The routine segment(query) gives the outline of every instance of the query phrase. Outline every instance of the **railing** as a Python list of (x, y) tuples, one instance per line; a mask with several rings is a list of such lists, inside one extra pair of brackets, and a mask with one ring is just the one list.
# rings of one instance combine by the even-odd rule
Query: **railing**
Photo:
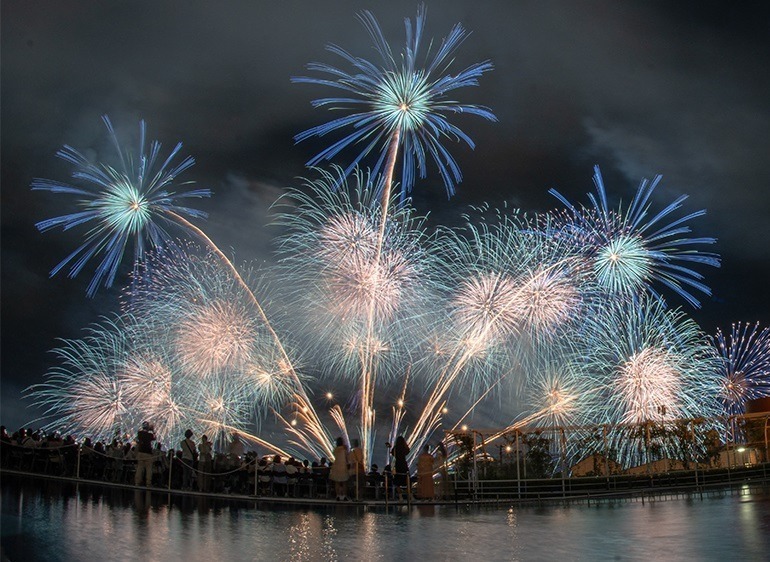
[[(273, 471), (270, 465), (265, 466), (254, 456), (235, 467), (220, 463), (192, 463), (164, 453), (152, 458), (152, 488), (183, 490), (184, 472), (189, 470), (192, 480), (188, 486), (201, 492), (228, 493), (258, 497), (285, 497), (327, 499), (332, 496), (333, 482), (328, 480), (328, 471), (304, 472)], [(135, 478), (140, 460), (135, 458), (113, 457), (109, 453), (83, 448), (77, 444), (29, 447), (3, 442), (0, 448), (0, 469), (109, 484), (136, 485)], [(410, 504), (412, 500), (410, 475), (406, 475), (406, 487), (395, 487), (392, 474), (381, 474), (376, 477), (357, 473), (349, 478), (350, 495), (357, 500), (383, 500), (387, 503), (403, 495)], [(221, 460), (227, 459), (227, 455), (218, 455)]]
[(510, 500), (529, 502), (533, 501), (567, 499), (581, 499), (658, 495), (669, 493), (700, 493), (711, 490), (749, 483), (770, 484), (770, 463), (762, 463), (751, 467), (687, 470), (645, 475), (616, 474), (608, 476), (559, 477), (540, 479), (498, 479), (451, 478), (452, 493), (456, 502), (471, 501), (488, 502)]

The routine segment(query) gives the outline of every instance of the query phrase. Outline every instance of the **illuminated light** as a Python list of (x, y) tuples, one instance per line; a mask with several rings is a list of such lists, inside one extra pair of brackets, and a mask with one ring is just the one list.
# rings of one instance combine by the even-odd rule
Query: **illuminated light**
[(448, 408), (447, 407), (443, 407), (442, 409), (442, 413), (445, 414), (449, 413), (448, 412)]
[(468, 426), (466, 425), (462, 425), (461, 428), (462, 431), (466, 431), (468, 430)]
[(398, 407), (400, 408), (404, 406), (404, 401), (401, 399), (399, 399), (397, 403)]
[(512, 447), (509, 445), (508, 444), (505, 448), (505, 450), (508, 454), (509, 453), (512, 451)]
[(329, 400), (333, 399), (333, 394), (331, 392), (327, 392), (326, 394), (326, 398)]
[(296, 426), (297, 424), (297, 419), (292, 419), (290, 423), (291, 423), (291, 426)]
[(735, 450), (739, 453), (742, 453), (746, 451), (746, 448), (744, 447), (739, 447)]

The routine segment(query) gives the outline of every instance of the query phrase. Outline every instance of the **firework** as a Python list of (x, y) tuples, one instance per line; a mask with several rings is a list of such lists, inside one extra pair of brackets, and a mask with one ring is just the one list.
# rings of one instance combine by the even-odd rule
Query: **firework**
[(178, 429), (186, 420), (183, 405), (177, 402), (179, 391), (175, 386), (179, 384), (179, 375), (175, 376), (171, 366), (163, 355), (151, 350), (142, 351), (136, 350), (126, 356), (122, 363), (117, 366), (116, 379), (121, 388), (124, 399), (136, 412), (137, 419), (153, 420), (156, 433), (161, 440), (168, 436), (181, 433)]
[(174, 163), (182, 147), (180, 142), (165, 159), (160, 158), (161, 144), (153, 140), (147, 148), (145, 143), (146, 127), (144, 121), (140, 121), (140, 139), (137, 155), (122, 149), (109, 119), (105, 115), (103, 119), (119, 157), (119, 167), (91, 161), (74, 148), (65, 145), (56, 155), (75, 166), (72, 176), (76, 185), (53, 180), (35, 179), (32, 183), (32, 190), (42, 190), (76, 196), (79, 211), (38, 222), (36, 227), (43, 232), (60, 226), (64, 231), (83, 225), (94, 225), (86, 232), (85, 242), (57, 265), (51, 272), (52, 277), (68, 265), (70, 278), (76, 276), (91, 259), (101, 259), (87, 289), (88, 296), (93, 296), (101, 283), (108, 287), (112, 285), (127, 245), (132, 242), (134, 246), (135, 262), (141, 262), (147, 249), (160, 247), (172, 240), (167, 228), (172, 225), (186, 229), (189, 224), (183, 217), (206, 218), (206, 213), (179, 204), (184, 199), (210, 197), (210, 191), (206, 189), (188, 190), (190, 182), (178, 183), (177, 178), (195, 163), (191, 156)]
[(372, 13), (364, 11), (359, 16), (381, 58), (381, 65), (352, 55), (336, 45), (329, 45), (328, 50), (344, 59), (354, 70), (349, 72), (324, 63), (309, 63), (308, 70), (322, 74), (323, 78), (295, 77), (292, 81), (332, 87), (342, 91), (342, 96), (316, 99), (313, 106), (347, 111), (347, 115), (307, 130), (295, 137), (297, 143), (312, 137), (327, 135), (350, 127), (354, 131), (310, 159), (308, 167), (334, 159), (344, 149), (361, 144), (365, 145), (344, 172), (348, 176), (370, 152), (380, 153), (371, 171), (374, 176), (385, 170), (385, 190), (389, 190), (396, 151), (400, 148), (402, 154), (401, 201), (411, 189), (417, 172), (422, 179), (426, 176), (426, 161), (428, 157), (435, 163), (450, 197), (462, 177), (456, 161), (442, 144), (443, 139), (461, 140), (474, 149), (474, 142), (447, 119), (448, 114), (464, 113), (476, 115), (492, 121), (497, 120), (488, 108), (452, 101), (447, 94), (460, 88), (477, 85), (482, 74), (493, 69), (489, 61), (473, 64), (454, 75), (447, 73), (456, 51), (468, 34), (460, 24), (455, 25), (436, 51), (421, 65), (419, 57), (425, 19), (425, 8), (420, 4), (414, 23), (406, 18), (406, 45), (398, 62)]
[(745, 413), (745, 403), (749, 400), (770, 396), (770, 329), (766, 328), (760, 329), (758, 323), (753, 325), (737, 323), (733, 325), (728, 335), (719, 330), (712, 341), (720, 357), (720, 377), (719, 398), (727, 415), (732, 416)]
[(643, 423), (695, 417), (706, 414), (716, 415), (717, 362), (713, 351), (695, 322), (687, 317), (679, 310), (666, 310), (666, 304), (656, 298), (645, 298), (639, 301), (605, 303), (603, 310), (594, 312), (587, 323), (586, 334), (590, 334), (589, 355), (590, 370), (604, 385), (602, 400), (607, 400), (602, 418), (593, 421), (617, 423)]
[[(141, 280), (135, 285), (125, 303), (126, 309), (142, 322), (142, 333), (148, 347), (161, 347), (179, 372), (190, 378), (201, 379), (196, 384), (216, 386), (216, 393), (222, 393), (222, 380), (226, 380), (229, 388), (236, 388), (260, 415), (265, 415), (267, 406), (281, 405), (293, 389), (301, 390), (301, 384), (292, 364), (284, 360), (285, 349), (276, 345), (271, 328), (263, 323), (259, 308), (255, 305), (254, 292), (242, 290), (243, 277), (234, 278), (227, 267), (210, 252), (191, 244), (151, 255), (151, 274), (141, 276)], [(227, 424), (241, 426), (243, 422)]]
[[(379, 357), (391, 357), (385, 364), (402, 366), (408, 359), (408, 349), (423, 337), (421, 333), (427, 314), (427, 303), (430, 297), (429, 255), (426, 249), (428, 237), (425, 233), (422, 218), (416, 217), (408, 206), (401, 206), (386, 219), (385, 239), (378, 253), (377, 246), (379, 218), (377, 207), (371, 205), (373, 194), (367, 177), (357, 174), (355, 185), (348, 189), (345, 180), (327, 172), (318, 180), (307, 183), (309, 195), (291, 191), (281, 202), (291, 210), (279, 216), (278, 223), (289, 228), (281, 242), (279, 258), (283, 281), (281, 285), (289, 289), (282, 299), (296, 304), (301, 313), (291, 315), (300, 321), (293, 329), (305, 333), (311, 347), (318, 347), (318, 360), (332, 376), (346, 378), (359, 377), (361, 361), (368, 351)], [(341, 189), (333, 188), (340, 179), (344, 182)], [(387, 372), (388, 377), (401, 372)]]
[(528, 409), (533, 415), (529, 417), (534, 427), (578, 426), (584, 424), (586, 419), (586, 406), (591, 403), (591, 396), (597, 390), (591, 387), (591, 378), (582, 370), (578, 361), (574, 359), (570, 361), (567, 356), (561, 356), (558, 362), (548, 362), (531, 376), (527, 386)]
[(695, 250), (693, 246), (715, 243), (715, 239), (706, 237), (693, 238), (686, 236), (692, 231), (687, 224), (690, 220), (706, 214), (703, 209), (666, 223), (681, 206), (688, 196), (682, 195), (659, 212), (653, 212), (650, 199), (662, 176), (656, 176), (652, 182), (642, 180), (628, 208), (619, 205), (617, 210), (610, 209), (601, 173), (597, 165), (594, 175), (596, 194), (589, 194), (590, 208), (575, 206), (556, 190), (549, 191), (565, 205), (569, 212), (559, 233), (575, 237), (577, 245), (582, 247), (590, 260), (598, 283), (610, 293), (623, 295), (636, 294), (646, 288), (656, 294), (653, 284), (659, 283), (674, 291), (694, 307), (700, 307), (700, 302), (689, 292), (694, 289), (708, 295), (712, 292), (702, 281), (703, 275), (690, 268), (690, 263), (719, 267), (720, 261), (716, 254)]
[(628, 434), (654, 426), (703, 417), (714, 418), (720, 411), (717, 395), (719, 386), (718, 363), (715, 353), (696, 323), (679, 310), (667, 310), (664, 302), (654, 297), (646, 297), (640, 300), (606, 302), (589, 316), (585, 327), (587, 371), (591, 375), (592, 385), (600, 389), (595, 394), (588, 418), (594, 424), (629, 425), (629, 430), (618, 430), (620, 434), (617, 438), (625, 443), (626, 464), (635, 459), (633, 441), (628, 441)]
[(184, 368), (190, 372), (198, 373), (202, 376), (228, 369), (241, 369), (248, 358), (253, 344), (252, 337), (254, 330), (252, 317), (247, 317), (235, 306), (231, 303), (219, 300), (199, 306), (185, 316), (175, 328), (175, 337), (174, 346)]
[(45, 382), (28, 388), (27, 392), (35, 404), (43, 409), (45, 418), (52, 418), (46, 429), (92, 435), (99, 439), (109, 439), (117, 430), (135, 425), (137, 417), (124, 393), (121, 382), (116, 375), (117, 367), (131, 348), (129, 323), (124, 320), (105, 320), (103, 324), (90, 328), (86, 337), (79, 340), (63, 340), (62, 346), (52, 351), (60, 363), (48, 372)]
[(444, 335), (445, 343), (438, 345), (443, 352), (460, 361), (457, 365), (477, 365), (465, 373), (472, 383), (478, 377), (482, 386), (495, 380), (483, 377), (494, 377), (520, 363), (532, 352), (537, 353), (548, 343), (567, 333), (581, 313), (587, 284), (581, 263), (570, 244), (550, 236), (539, 227), (540, 218), (513, 213), (502, 216), (493, 224), (468, 225), (464, 232), (444, 230), (437, 243), (436, 253), (440, 255), (438, 276), (453, 328)]
[(318, 366), (329, 376), (356, 381), (360, 390), (356, 399), (359, 403), (362, 424), (359, 428), (364, 451), (372, 451), (371, 422), (374, 418), (374, 390), (378, 380), (391, 380), (401, 374), (418, 342), (423, 338), (428, 315), (431, 283), (427, 241), (422, 218), (415, 217), (408, 205), (399, 206), (384, 219), (378, 206), (372, 204), (375, 194), (368, 176), (360, 173), (354, 176), (355, 183), (349, 187), (341, 170), (333, 172), (321, 172), (320, 179), (306, 183), (308, 193), (290, 192), (281, 203), (292, 211), (279, 215), (278, 223), (288, 227), (288, 232), (281, 242), (280, 263), (284, 287), (291, 287), (282, 300), (293, 303), (299, 308), (290, 316), (298, 320), (291, 331), (304, 334)]

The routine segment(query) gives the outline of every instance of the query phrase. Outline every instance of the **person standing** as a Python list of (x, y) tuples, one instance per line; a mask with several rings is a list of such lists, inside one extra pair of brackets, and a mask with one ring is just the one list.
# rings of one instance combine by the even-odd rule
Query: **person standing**
[(230, 462), (230, 467), (235, 468), (240, 467), (245, 453), (245, 448), (242, 440), (237, 432), (233, 432), (231, 441), (228, 445), (228, 454)]
[(408, 495), (410, 494), (409, 469), (407, 459), (410, 449), (404, 437), (399, 435), (391, 452), (395, 460), (394, 465), (395, 472), (394, 477), (394, 483), (399, 495), (399, 500), (401, 500), (401, 488), (406, 487)]
[(197, 459), (197, 448), (195, 443), (192, 439), (193, 435), (193, 431), (189, 428), (185, 433), (185, 438), (181, 443), (181, 450), (183, 467), (182, 490), (191, 490), (193, 470), (194, 472), (194, 464)]
[(434, 462), (434, 458), (430, 451), (429, 446), (425, 445), (421, 454), (419, 455), (417, 463), (418, 489), (418, 494), (421, 500), (432, 500), (434, 497), (434, 484), (433, 480)]
[(352, 443), (352, 447), (349, 453), (349, 461), (350, 467), (349, 474), (352, 484), (355, 489), (355, 500), (362, 499), (366, 483), (366, 474), (364, 462), (364, 456), (358, 439), (354, 439)]
[(336, 441), (336, 446), (333, 453), (334, 458), (333, 463), (329, 472), (329, 479), (333, 481), (335, 485), (335, 494), (338, 501), (348, 500), (346, 493), (347, 483), (349, 476), (348, 461), (348, 450), (342, 437), (338, 437)]
[(202, 435), (200, 444), (198, 446), (199, 460), (197, 484), (199, 491), (206, 492), (210, 491), (210, 481), (213, 463), (212, 450), (212, 446), (206, 435)]
[(447, 459), (448, 457), (447, 450), (443, 442), (440, 441), (437, 446), (436, 455), (436, 465), (438, 469), (440, 477), (439, 484), (439, 490), (438, 495), (442, 500), (448, 496), (449, 479), (447, 465)]
[(228, 459), (230, 475), (229, 478), (229, 489), (242, 492), (245, 487), (247, 478), (247, 472), (244, 465), (245, 451), (244, 444), (239, 434), (235, 430), (232, 434), (232, 439), (228, 445)]
[(156, 441), (152, 425), (147, 421), (143, 421), (141, 429), (137, 432), (136, 449), (137, 465), (134, 484), (140, 487), (144, 481), (145, 486), (150, 487), (152, 483), (153, 460), (154, 460), (152, 441)]

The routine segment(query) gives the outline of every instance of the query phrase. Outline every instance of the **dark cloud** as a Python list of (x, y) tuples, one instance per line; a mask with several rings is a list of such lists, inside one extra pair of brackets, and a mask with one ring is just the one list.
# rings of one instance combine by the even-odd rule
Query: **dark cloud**
[[(393, 45), (403, 42), (403, 18), (415, 15), (416, 2), (402, 0), (375, 5), (352, 1), (319, 3), (309, 2), (2, 2), (2, 398), (4, 422), (19, 423), (18, 388), (41, 380), (57, 337), (76, 337), (82, 328), (115, 308), (117, 288), (89, 301), (84, 296), (87, 277), (48, 279), (47, 272), (75, 245), (76, 236), (36, 232), (34, 222), (63, 211), (64, 197), (28, 191), (32, 177), (65, 178), (70, 170), (52, 155), (64, 143), (99, 154), (109, 151), (100, 115), (109, 114), (122, 135), (136, 135), (138, 119), (147, 119), (150, 135), (170, 147), (180, 139), (198, 162), (188, 175), (216, 193), (204, 206), (211, 214), (205, 231), (238, 259), (261, 260), (271, 255), (268, 207), (283, 188), (300, 185), (297, 177), (311, 175), (302, 165), (320, 144), (293, 145), (292, 135), (328, 117), (308, 103), (323, 90), (289, 82), (310, 61), (338, 62), (323, 47), (331, 41), (364, 56), (375, 55), (354, 15), (365, 7), (373, 10)], [(459, 123), (478, 143), (474, 152), (461, 145), (454, 150), (466, 178), (451, 202), (434, 176), (416, 186), (414, 203), (435, 222), (455, 223), (470, 206), (485, 202), (542, 210), (556, 205), (546, 192), (554, 186), (574, 200), (591, 190), (592, 165), (601, 164), (610, 191), (627, 200), (642, 177), (665, 176), (656, 196), (660, 205), (688, 192), (687, 210), (708, 209), (708, 216), (693, 223), (699, 235), (719, 237), (718, 251), (724, 255), (724, 269), (705, 272), (716, 296), (693, 314), (707, 330), (739, 320), (770, 321), (770, 302), (763, 287), (770, 268), (767, 133), (770, 128), (767, 15), (763, 4), (741, 4), (740, 9), (724, 2), (511, 2), (451, 0), (428, 4), (427, 35), (440, 38), (459, 20), (472, 32), (459, 54), (459, 64), (491, 58), (497, 69), (483, 78), (480, 87), (457, 94), (492, 108), (501, 122), (492, 124), (468, 117)]]

